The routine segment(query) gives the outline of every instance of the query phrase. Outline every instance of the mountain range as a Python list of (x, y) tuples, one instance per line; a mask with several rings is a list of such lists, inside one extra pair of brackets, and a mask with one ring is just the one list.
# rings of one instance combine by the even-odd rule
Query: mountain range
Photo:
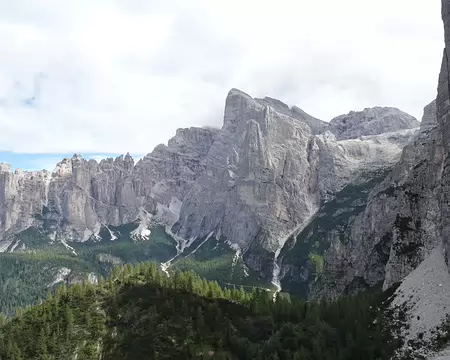
[[(87, 274), (94, 283), (116, 263), (156, 261), (170, 277), (172, 271), (190, 269), (223, 285), (259, 286), (275, 292), (286, 291), (306, 299), (337, 298), (376, 288), (395, 291), (392, 298), (392, 316), (406, 342), (398, 351), (397, 358), (425, 358), (433, 341), (449, 327), (450, 297), (449, 253), (450, 249), (450, 81), (447, 48), (450, 44), (450, 0), (442, 0), (446, 47), (444, 51), (436, 100), (425, 107), (422, 122), (396, 108), (376, 107), (346, 114), (325, 122), (273, 98), (253, 98), (240, 90), (232, 89), (226, 98), (222, 129), (192, 127), (178, 130), (175, 136), (135, 163), (130, 155), (100, 161), (88, 160), (77, 154), (58, 163), (54, 171), (12, 171), (9, 165), (0, 163), (0, 275), (4, 281), (2, 310), (11, 311), (14, 306), (35, 301), (50, 287), (60, 282), (76, 282)], [(33, 280), (33, 292), (18, 302), (10, 296), (27, 288)]]
[[(168, 238), (175, 243), (176, 259), (212, 241), (227, 245), (228, 249), (262, 280), (280, 287), (279, 253), (289, 254), (287, 242), (292, 245), (293, 240), (310, 222), (321, 208), (334, 201), (345, 188), (373, 182), (388, 171), (399, 160), (403, 147), (415, 138), (419, 131), (419, 121), (395, 108), (373, 108), (340, 116), (327, 123), (310, 116), (297, 107), (292, 108), (273, 98), (254, 99), (241, 91), (232, 88), (226, 99), (222, 129), (200, 128), (179, 129), (167, 145), (160, 145), (135, 164), (130, 154), (100, 161), (86, 160), (77, 154), (58, 163), (53, 171), (11, 171), (10, 165), (0, 165), (0, 249), (5, 252), (26, 252), (46, 246), (62, 245), (73, 254), (77, 245), (113, 242), (124, 234), (119, 227), (128, 227), (131, 241), (147, 241), (155, 227), (163, 227)], [(34, 231), (41, 239), (30, 246), (24, 235)], [(295, 278), (294, 269), (289, 277), (286, 264), (283, 268), (283, 277)], [(307, 263), (310, 253), (317, 253), (313, 246), (305, 255)], [(168, 267), (173, 257), (160, 259)]]

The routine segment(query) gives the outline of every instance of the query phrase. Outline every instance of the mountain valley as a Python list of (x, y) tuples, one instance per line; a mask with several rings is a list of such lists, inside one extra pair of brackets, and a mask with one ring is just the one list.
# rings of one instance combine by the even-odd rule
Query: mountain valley
[(238, 89), (231, 89), (226, 97), (222, 128), (184, 128), (137, 162), (128, 154), (99, 161), (85, 159), (79, 154), (61, 160), (52, 171), (13, 171), (10, 164), (0, 163), (0, 312), (8, 317), (0, 316), (0, 360), (45, 359), (137, 359), (205, 358), (234, 359), (447, 359), (450, 346), (450, 165), (450, 76), (447, 52), (450, 45), (450, 0), (442, 0), (445, 46), (436, 99), (424, 107), (422, 122), (393, 107), (375, 107), (340, 115), (327, 123), (271, 97), (254, 98)]

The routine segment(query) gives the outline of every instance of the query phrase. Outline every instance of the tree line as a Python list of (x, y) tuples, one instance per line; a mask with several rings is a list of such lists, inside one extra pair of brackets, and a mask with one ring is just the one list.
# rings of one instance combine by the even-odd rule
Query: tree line
[(272, 293), (255, 287), (251, 293), (235, 287), (222, 288), (216, 281), (208, 281), (191, 272), (178, 272), (168, 277), (153, 263), (142, 263), (135, 265), (126, 264), (113, 269), (109, 277), (100, 279), (97, 285), (86, 282), (69, 286), (62, 284), (37, 305), (20, 310), (12, 317), (0, 316), (0, 360), (64, 360), (69, 359), (88, 360), (183, 359), (217, 359), (272, 360), (276, 359), (297, 360), (355, 360), (388, 359), (398, 344), (390, 334), (388, 320), (383, 316), (386, 297), (381, 292), (341, 298), (333, 302), (305, 302), (280, 292), (274, 301)]

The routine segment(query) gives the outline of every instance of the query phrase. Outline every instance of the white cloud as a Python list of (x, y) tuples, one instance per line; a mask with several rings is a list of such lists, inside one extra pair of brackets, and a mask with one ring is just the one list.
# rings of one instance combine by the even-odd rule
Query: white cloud
[(236, 87), (258, 97), (267, 95), (300, 107), (315, 116), (326, 120), (350, 110), (379, 105), (396, 106), (420, 118), (423, 106), (435, 97), (443, 43), (440, 1), (404, 0), (343, 0), (339, 1), (281, 0), (275, 3), (268, 0), (165, 0), (68, 0), (0, 0), (0, 150), (37, 153), (75, 152), (118, 153), (145, 153), (172, 136), (178, 127), (208, 125), (221, 126), (224, 100), (230, 87)]

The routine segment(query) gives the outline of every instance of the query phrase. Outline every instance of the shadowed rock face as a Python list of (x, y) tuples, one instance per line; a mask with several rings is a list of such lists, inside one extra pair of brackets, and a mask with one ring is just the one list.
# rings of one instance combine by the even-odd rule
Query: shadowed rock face
[[(448, 264), (450, 244), (450, 158), (450, 90), (448, 49), (450, 45), (450, 0), (442, 0), (442, 14), (445, 30), (445, 47), (439, 79), (437, 100), (425, 107), (424, 114), (419, 133), (413, 142), (405, 147), (400, 160), (384, 181), (371, 192), (367, 206), (352, 224), (348, 243), (342, 244), (335, 240), (325, 254), (324, 277), (314, 285), (316, 295), (332, 295), (336, 296), (345, 292), (346, 287), (356, 279), (362, 279), (365, 284), (373, 285), (382, 282), (385, 290), (395, 283), (399, 282), (412, 272), (438, 247), (446, 249), (445, 257)], [(341, 134), (346, 134), (349, 130), (340, 128)]]
[[(439, 137), (434, 102), (424, 108), (424, 120), (421, 129), (413, 141), (404, 147), (400, 160), (393, 168), (384, 180), (371, 191), (365, 208), (352, 222), (346, 232), (347, 240), (343, 242), (339, 236), (333, 236), (324, 257), (325, 262), (323, 276), (313, 287), (313, 294), (317, 296), (324, 295), (334, 297), (346, 292), (353, 287), (352, 292), (381, 283), (387, 288), (400, 281), (420, 264), (436, 246), (439, 241), (440, 216), (436, 172), (440, 165), (440, 158), (436, 153), (435, 145)], [(363, 283), (364, 287), (358, 287), (357, 283)]]
[[(415, 123), (409, 116), (397, 110), (389, 110), (389, 124), (384, 110), (368, 109), (358, 113), (357, 130), (346, 131), (345, 140), (339, 140), (334, 127), (309, 115), (297, 107), (290, 107), (272, 98), (254, 99), (241, 91), (232, 89), (227, 96), (222, 129), (195, 128), (179, 129), (167, 145), (160, 145), (137, 163), (128, 155), (100, 161), (86, 160), (78, 155), (62, 160), (52, 172), (12, 172), (8, 165), (0, 165), (0, 241), (8, 242), (8, 235), (23, 230), (44, 220), (52, 221), (53, 238), (74, 241), (84, 241), (98, 237), (100, 226), (118, 226), (138, 220), (150, 224), (154, 221), (168, 225), (182, 242), (205, 237), (210, 233), (239, 246), (249, 267), (271, 277), (274, 257), (278, 254), (288, 237), (302, 229), (324, 201), (332, 199), (335, 193), (369, 169), (386, 168), (398, 161), (402, 149), (418, 130), (409, 128)], [(365, 125), (362, 119), (371, 118)]]
[(442, 0), (442, 16), (444, 24), (445, 34), (445, 46), (439, 80), (437, 102), (437, 113), (439, 128), (439, 133), (438, 146), (436, 150), (437, 155), (441, 160), (441, 165), (437, 170), (436, 178), (440, 181), (441, 186), (440, 193), (440, 208), (442, 216), (442, 237), (446, 251), (446, 260), (448, 265), (449, 254), (450, 249), (450, 164), (450, 74), (449, 70), (450, 62), (449, 53), (450, 55), (450, 0)]

